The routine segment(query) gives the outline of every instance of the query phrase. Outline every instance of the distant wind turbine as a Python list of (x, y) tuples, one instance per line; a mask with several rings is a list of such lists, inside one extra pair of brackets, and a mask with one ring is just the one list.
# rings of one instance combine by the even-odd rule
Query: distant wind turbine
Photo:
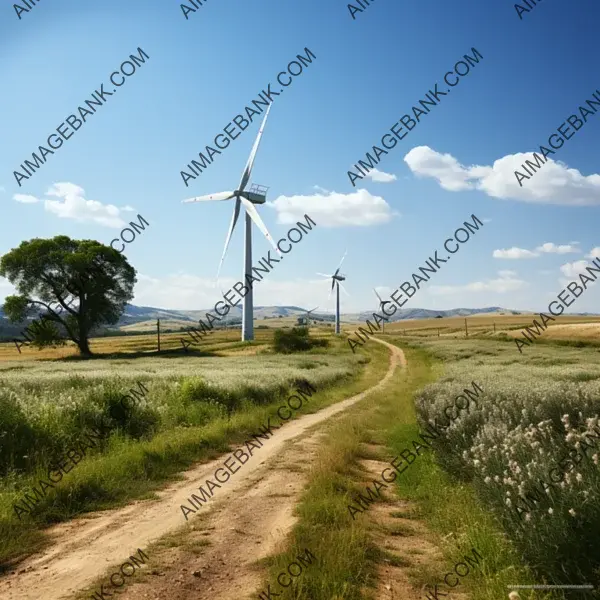
[(306, 324), (307, 326), (310, 325), (310, 314), (319, 308), (318, 306), (308, 311), (304, 311), (306, 315), (307, 316), (299, 317), (297, 321), (301, 324)]
[[(385, 312), (384, 314), (383, 308), (385, 304), (391, 303), (391, 301), (383, 301), (381, 297), (375, 288), (372, 289), (379, 300), (379, 309), (383, 314), (387, 316)], [(382, 333), (386, 332), (385, 331), (385, 321), (382, 321)]]
[[(233, 214), (217, 274), (217, 281), (238, 218), (242, 203), (246, 213), (245, 225), (244, 280), (247, 284), (250, 279), (252, 268), (252, 245), (251, 238), (253, 221), (280, 256), (281, 254), (254, 205), (265, 203), (268, 188), (254, 183), (247, 192), (245, 190), (250, 178), (254, 162), (271, 106), (269, 104), (237, 189), (233, 191), (228, 191), (191, 198), (181, 201), (186, 203), (212, 201), (225, 201), (235, 198), (235, 204)], [(243, 300), (242, 341), (254, 339), (253, 320), (253, 288), (248, 285), (249, 289)]]
[(341, 260), (337, 269), (333, 275), (328, 275), (321, 273), (316, 274), (332, 280), (332, 284), (328, 298), (330, 298), (334, 287), (336, 287), (336, 304), (335, 327), (335, 333), (340, 334), (340, 307), (339, 294), (340, 286), (347, 296), (350, 296), (341, 283), (346, 279), (345, 275), (341, 275), (339, 271), (348, 251), (346, 251)]

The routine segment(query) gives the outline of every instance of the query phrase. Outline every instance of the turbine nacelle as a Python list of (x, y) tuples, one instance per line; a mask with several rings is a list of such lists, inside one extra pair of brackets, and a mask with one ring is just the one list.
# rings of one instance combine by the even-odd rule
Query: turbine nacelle
[(240, 196), (247, 199), (254, 204), (264, 204), (266, 201), (266, 195), (269, 188), (258, 184), (252, 184), (248, 191), (243, 191), (237, 190), (233, 193), (237, 196)]

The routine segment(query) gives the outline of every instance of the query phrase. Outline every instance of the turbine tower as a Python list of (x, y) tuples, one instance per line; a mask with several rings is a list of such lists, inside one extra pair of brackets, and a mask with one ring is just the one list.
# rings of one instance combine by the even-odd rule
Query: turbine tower
[(332, 285), (328, 297), (329, 299), (335, 286), (336, 288), (336, 304), (335, 327), (335, 333), (340, 335), (340, 310), (339, 291), (341, 286), (343, 292), (349, 295), (341, 283), (347, 278), (339, 273), (342, 264), (348, 251), (346, 251), (339, 264), (337, 269), (333, 275), (328, 275), (321, 273), (316, 273), (319, 275), (332, 280)]
[[(239, 216), (241, 204), (245, 209), (244, 281), (247, 285), (250, 279), (252, 268), (252, 220), (281, 257), (281, 254), (254, 205), (265, 203), (268, 188), (254, 183), (248, 191), (244, 191), (249, 182), (254, 162), (271, 106), (271, 103), (267, 109), (237, 189), (233, 191), (228, 191), (191, 198), (181, 201), (185, 203), (212, 201), (223, 201), (235, 199), (235, 205), (233, 214), (217, 274), (217, 281), (236, 224)], [(242, 341), (254, 340), (253, 319), (253, 288), (248, 284), (249, 290), (243, 299)]]
[[(379, 301), (379, 309), (384, 315), (387, 313), (384, 313), (383, 308), (385, 304), (390, 303), (392, 302), (390, 301), (383, 301), (381, 297), (375, 288), (373, 288), (373, 290)], [(385, 321), (386, 320), (382, 321), (382, 333), (385, 333)]]

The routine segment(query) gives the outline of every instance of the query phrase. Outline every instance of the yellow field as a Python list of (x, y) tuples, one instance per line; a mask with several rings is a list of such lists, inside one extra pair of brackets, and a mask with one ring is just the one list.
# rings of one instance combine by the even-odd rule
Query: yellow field
[[(255, 321), (255, 339), (252, 347), (241, 345), (241, 329), (219, 330), (207, 335), (201, 343), (190, 347), (217, 353), (222, 356), (245, 354), (254, 354), (266, 348), (271, 339), (275, 328), (296, 326), (296, 317)], [(454, 317), (438, 319), (406, 320), (386, 325), (386, 334), (404, 334), (412, 336), (426, 337), (465, 338), (465, 317)], [(494, 336), (494, 322), (498, 333), (503, 332), (512, 337), (520, 336), (520, 329), (531, 325), (534, 314), (517, 315), (487, 315), (467, 317), (468, 336)], [(546, 339), (600, 340), (600, 317), (561, 316), (551, 323), (543, 335)], [(100, 355), (120, 353), (155, 353), (157, 349), (157, 338), (155, 330), (152, 334), (92, 338), (90, 344), (93, 353)], [(68, 342), (64, 348), (38, 350), (22, 345), (20, 355), (14, 343), (0, 343), (0, 360), (48, 360), (76, 356), (78, 352), (74, 344)], [(185, 332), (161, 334), (161, 351), (182, 349), (181, 338), (192, 341)], [(325, 322), (309, 328), (312, 336), (333, 336), (333, 327)], [(352, 334), (362, 323), (341, 325), (345, 333)], [(267, 328), (257, 328), (262, 325)]]
[[(276, 324), (266, 329), (257, 328), (263, 321), (255, 322), (255, 340), (250, 348), (241, 342), (241, 329), (221, 330), (216, 330), (212, 333), (208, 333), (199, 344), (192, 344), (189, 349), (199, 349), (216, 353), (220, 356), (227, 356), (233, 354), (253, 354), (267, 347), (267, 343), (271, 342)], [(152, 334), (91, 338), (90, 347), (93, 353), (97, 355), (103, 355), (119, 353), (157, 353), (157, 336), (155, 330)], [(0, 361), (5, 360), (17, 361), (22, 360), (47, 360), (58, 359), (78, 355), (77, 347), (71, 342), (67, 342), (66, 346), (62, 348), (38, 350), (29, 346), (21, 346), (21, 355), (18, 351), (15, 344), (11, 343), (0, 343)], [(173, 350), (177, 349), (183, 351), (182, 338), (192, 343), (192, 338), (184, 332), (161, 334), (161, 351)], [(311, 327), (310, 334), (317, 337), (332, 335), (333, 327)], [(279, 319), (268, 319), (265, 323), (280, 321)], [(289, 317), (286, 324), (289, 328), (292, 321)]]
[[(385, 332), (393, 335), (404, 334), (414, 336), (432, 337), (461, 338), (465, 338), (465, 317), (452, 317), (451, 318), (407, 320), (385, 325)], [(533, 314), (523, 314), (521, 315), (480, 315), (466, 317), (469, 336), (493, 336), (495, 323), (495, 334), (503, 332), (512, 337), (519, 335), (521, 329), (531, 325), (536, 315), (539, 323), (539, 315)], [(600, 339), (600, 317), (560, 316), (550, 323), (548, 330), (544, 332), (543, 336), (552, 339)], [(348, 333), (354, 332), (359, 325), (344, 325), (343, 330)]]

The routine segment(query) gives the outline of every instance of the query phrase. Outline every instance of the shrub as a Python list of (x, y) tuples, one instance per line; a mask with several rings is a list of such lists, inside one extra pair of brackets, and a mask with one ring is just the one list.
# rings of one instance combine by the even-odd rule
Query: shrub
[(0, 471), (4, 476), (11, 468), (24, 469), (33, 461), (31, 454), (33, 448), (36, 448), (36, 433), (33, 427), (28, 423), (25, 415), (17, 403), (16, 398), (12, 393), (0, 393)]
[(290, 332), (282, 329), (277, 329), (274, 334), (273, 348), (275, 352), (286, 354), (297, 352), (307, 351), (315, 347), (324, 347), (328, 346), (328, 341), (324, 339), (318, 339), (310, 338), (308, 327), (293, 327)]
[(149, 437), (157, 431), (160, 420), (158, 414), (153, 410), (147, 406), (137, 403), (133, 404), (129, 403), (126, 410), (120, 402), (126, 394), (115, 389), (108, 389), (104, 395), (104, 408), (108, 425), (111, 429), (115, 429), (128, 436), (135, 439), (139, 439), (143, 437)]

